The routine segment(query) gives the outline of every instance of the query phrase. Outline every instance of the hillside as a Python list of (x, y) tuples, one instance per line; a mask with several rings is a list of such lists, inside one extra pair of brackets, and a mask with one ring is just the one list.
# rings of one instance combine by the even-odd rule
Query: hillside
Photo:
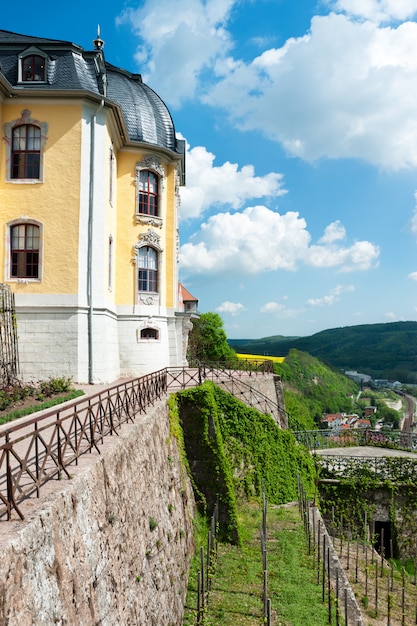
[(311, 429), (316, 427), (319, 423), (323, 413), (351, 412), (353, 408), (352, 398), (356, 396), (358, 389), (354, 382), (336, 370), (328, 367), (319, 360), (307, 353), (292, 349), (283, 363), (275, 364), (274, 369), (281, 377), (282, 381), (285, 406), (289, 417), (290, 426), (296, 429), (301, 428)]
[(372, 324), (337, 328), (326, 330), (307, 337), (290, 338), (270, 337), (245, 342), (230, 340), (229, 344), (241, 353), (280, 356), (286, 356), (292, 348), (306, 352), (326, 363), (341, 369), (354, 369), (378, 378), (396, 379), (404, 382), (417, 383), (417, 322), (408, 321), (379, 324)]

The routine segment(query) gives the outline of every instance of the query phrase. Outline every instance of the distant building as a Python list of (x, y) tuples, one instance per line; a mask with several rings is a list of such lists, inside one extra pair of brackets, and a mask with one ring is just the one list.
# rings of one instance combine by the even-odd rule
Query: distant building
[(371, 426), (371, 421), (368, 419), (357, 419), (352, 426), (352, 427), (356, 429), (363, 428), (370, 428)]
[(372, 381), (372, 377), (368, 375), (354, 371), (345, 371), (344, 374), (348, 377), (352, 379), (355, 383), (360, 384), (366, 384), (371, 382)]
[(198, 299), (191, 294), (180, 282), (179, 284), (179, 299), (178, 297), (179, 305), (179, 310), (188, 313), (198, 313)]
[(330, 429), (334, 430), (339, 429), (343, 421), (343, 415), (339, 413), (337, 414), (324, 414), (322, 418), (321, 422), (327, 424)]

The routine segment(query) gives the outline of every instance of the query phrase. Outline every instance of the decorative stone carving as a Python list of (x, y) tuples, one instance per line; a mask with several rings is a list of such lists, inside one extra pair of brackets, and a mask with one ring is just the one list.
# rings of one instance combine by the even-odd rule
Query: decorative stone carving
[(139, 174), (140, 170), (145, 169), (151, 170), (158, 174), (160, 178), (160, 183), (162, 190), (164, 187), (165, 177), (165, 173), (164, 169), (158, 159), (153, 156), (149, 155), (145, 157), (141, 161), (136, 164), (136, 184), (138, 184), (139, 178)]
[(134, 245), (136, 253), (141, 247), (150, 246), (154, 248), (160, 252), (163, 252), (161, 247), (160, 242), (161, 237), (150, 227), (147, 232), (139, 235), (139, 241)]
[(154, 226), (158, 228), (162, 228), (163, 222), (162, 218), (155, 216), (150, 216), (136, 213), (136, 223), (138, 224), (142, 224)]
[(146, 305), (148, 306), (159, 305), (159, 294), (153, 294), (151, 295), (144, 292), (143, 293), (139, 293), (139, 298), (140, 304)]

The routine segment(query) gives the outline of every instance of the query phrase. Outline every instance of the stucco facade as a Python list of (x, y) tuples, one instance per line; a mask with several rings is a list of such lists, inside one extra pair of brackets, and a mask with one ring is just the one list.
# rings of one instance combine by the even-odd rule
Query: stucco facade
[(112, 66), (104, 58), (103, 43), (98, 37), (89, 53), (71, 43), (31, 37), (0, 31), (0, 123), (4, 135), (0, 150), (0, 208), (3, 233), (0, 239), (1, 281), (11, 286), (16, 298), (21, 376), (26, 379), (40, 379), (52, 376), (70, 376), (77, 382), (110, 382), (121, 376), (139, 375), (170, 365), (186, 365), (184, 353), (191, 315), (182, 311), (178, 296), (178, 228), (179, 188), (184, 182), (184, 142), (176, 139), (173, 121), (163, 101), (136, 75)]

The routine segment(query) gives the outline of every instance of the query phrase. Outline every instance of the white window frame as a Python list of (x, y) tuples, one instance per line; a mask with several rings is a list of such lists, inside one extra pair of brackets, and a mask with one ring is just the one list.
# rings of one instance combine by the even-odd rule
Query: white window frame
[[(26, 85), (47, 84), (48, 62), (48, 58), (47, 54), (38, 48), (32, 46), (19, 54), (18, 59), (18, 82), (22, 84)], [(23, 60), (28, 56), (38, 56), (44, 59), (45, 63), (44, 79), (42, 80), (28, 81), (24, 79), (22, 71), (23, 67)]]

